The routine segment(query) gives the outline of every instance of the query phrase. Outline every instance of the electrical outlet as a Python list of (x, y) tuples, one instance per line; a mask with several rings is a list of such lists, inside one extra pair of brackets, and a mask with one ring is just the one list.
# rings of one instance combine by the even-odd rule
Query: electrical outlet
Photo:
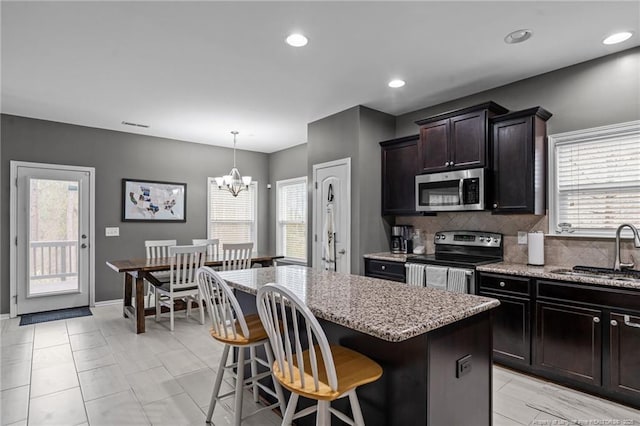
[(518, 244), (521, 245), (526, 245), (528, 242), (527, 232), (522, 231), (518, 231)]
[(472, 368), (472, 355), (470, 354), (461, 358), (456, 361), (456, 378), (459, 378), (471, 372)]
[(105, 227), (105, 236), (108, 237), (115, 237), (119, 236), (119, 227)]

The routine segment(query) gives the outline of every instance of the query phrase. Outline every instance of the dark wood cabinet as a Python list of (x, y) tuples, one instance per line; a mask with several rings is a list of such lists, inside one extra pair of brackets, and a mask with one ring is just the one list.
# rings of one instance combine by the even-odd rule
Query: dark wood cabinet
[(538, 302), (536, 314), (536, 338), (535, 365), (540, 369), (581, 382), (597, 386), (601, 386), (602, 338), (602, 311), (598, 309), (585, 308), (570, 305), (545, 302)]
[(489, 199), (487, 204), (491, 207), (493, 213), (527, 213), (541, 215), (545, 213), (546, 203), (545, 189), (546, 185), (546, 122), (552, 114), (540, 107), (522, 110), (492, 118), (491, 123), (492, 133), (491, 144), (493, 160), (492, 165), (493, 199)]
[(415, 214), (415, 177), (418, 172), (418, 150), (417, 143), (419, 136), (415, 135), (407, 137), (381, 142), (381, 159), (382, 169), (381, 174), (382, 186), (381, 203), (382, 215), (406, 215)]
[(608, 388), (614, 392), (624, 394), (630, 397), (636, 398), (640, 398), (640, 314), (632, 315), (615, 312), (611, 312), (609, 326), (609, 379)]
[(530, 280), (526, 278), (517, 278), (508, 276), (479, 273), (479, 295), (495, 298), (500, 301), (500, 306), (493, 311), (493, 355), (495, 361), (509, 366), (530, 365), (531, 361), (531, 319)]
[(406, 281), (405, 262), (398, 262), (366, 258), (364, 259), (365, 265), (365, 276), (390, 280), (404, 283)]
[(420, 173), (425, 173), (481, 167), (485, 167), (488, 163), (488, 143), (489, 139), (488, 128), (488, 119), (496, 115), (507, 113), (507, 109), (493, 102), (482, 104), (433, 116), (416, 122), (420, 127), (420, 139), (418, 143), (419, 169)]

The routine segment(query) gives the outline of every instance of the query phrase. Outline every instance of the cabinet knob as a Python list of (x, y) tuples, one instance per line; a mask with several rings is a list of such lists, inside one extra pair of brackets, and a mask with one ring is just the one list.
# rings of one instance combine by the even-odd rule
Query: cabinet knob
[(504, 287), (506, 286), (505, 282), (501, 281), (499, 284), (500, 287)]
[(384, 265), (382, 265), (381, 268), (381, 270), (386, 270), (386, 266)]
[(600, 318), (598, 317), (594, 317), (593, 320), (594, 323), (598, 323), (600, 322)]
[(610, 322), (611, 326), (617, 326), (618, 324), (616, 320), (611, 320)]
[(452, 160), (449, 164), (450, 166), (454, 166), (455, 164)]
[(447, 161), (446, 163), (445, 161), (445, 166), (449, 166), (450, 163)]
[(497, 208), (498, 206), (497, 202), (496, 204), (495, 202), (493, 205), (493, 208)]

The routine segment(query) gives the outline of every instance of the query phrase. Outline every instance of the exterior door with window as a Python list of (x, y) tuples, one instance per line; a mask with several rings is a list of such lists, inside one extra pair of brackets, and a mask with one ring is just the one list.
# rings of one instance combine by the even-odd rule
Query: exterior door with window
[(12, 163), (16, 175), (15, 220), (16, 231), (15, 246), (17, 315), (23, 314), (90, 305), (90, 259), (89, 234), (91, 217), (90, 204), (90, 170), (67, 169), (63, 166), (42, 165), (43, 167), (29, 163)]

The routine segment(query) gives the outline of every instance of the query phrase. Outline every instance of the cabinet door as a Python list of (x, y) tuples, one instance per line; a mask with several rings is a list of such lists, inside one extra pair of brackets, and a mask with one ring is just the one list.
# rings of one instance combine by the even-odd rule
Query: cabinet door
[(483, 167), (485, 165), (487, 137), (487, 112), (485, 110), (475, 112), (451, 118), (450, 121), (450, 155), (451, 167), (457, 168)]
[(418, 172), (418, 156), (417, 137), (411, 141), (407, 141), (394, 145), (384, 146), (382, 149), (382, 215), (415, 214), (415, 177)]
[(602, 326), (601, 322), (602, 314), (600, 310), (577, 307), (569, 305), (541, 302), (537, 302), (536, 319), (535, 364), (539, 368), (573, 380), (598, 386), (601, 385), (601, 370), (602, 349), (601, 342)]
[(418, 146), (418, 150), (421, 172), (432, 172), (446, 170), (450, 169), (448, 165), (450, 160), (449, 147), (449, 119), (443, 120), (423, 125), (420, 129), (420, 140)]
[(500, 300), (500, 305), (493, 312), (493, 348), (494, 360), (499, 362), (503, 361), (507, 364), (530, 365), (531, 356), (530, 331), (530, 303), (529, 299), (508, 296), (487, 292), (480, 291), (479, 294), (485, 296), (495, 298)]
[(611, 313), (611, 321), (609, 325), (610, 335), (610, 350), (609, 354), (610, 358), (610, 382), (609, 387), (612, 391), (636, 397), (640, 397), (640, 316), (626, 315), (616, 313)]
[(493, 124), (492, 144), (493, 148), (493, 201), (488, 201), (493, 207), (493, 212), (533, 212), (533, 177), (532, 118), (526, 117)]

